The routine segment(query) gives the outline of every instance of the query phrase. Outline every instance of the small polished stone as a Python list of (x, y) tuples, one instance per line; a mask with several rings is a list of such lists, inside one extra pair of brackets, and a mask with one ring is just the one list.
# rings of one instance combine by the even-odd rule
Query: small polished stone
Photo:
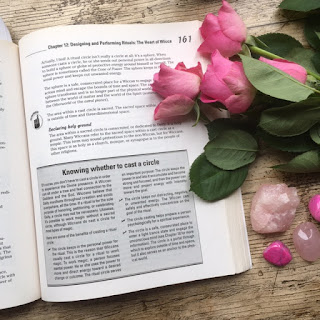
[(292, 256), (290, 251), (286, 245), (282, 242), (278, 240), (273, 242), (265, 249), (263, 253), (263, 257), (270, 263), (277, 266), (284, 266), (288, 264), (292, 259)]
[(317, 194), (310, 199), (308, 207), (309, 207), (309, 210), (314, 219), (320, 222), (320, 195), (318, 194)]
[(253, 230), (259, 233), (273, 233), (286, 231), (290, 226), (294, 218), (296, 210), (300, 202), (300, 200), (296, 188), (287, 186), (286, 184), (262, 184), (254, 196), (252, 201), (251, 212), (251, 222)]
[(306, 222), (298, 225), (293, 233), (293, 239), (296, 250), (301, 257), (305, 260), (311, 262), (317, 260), (320, 256), (320, 233), (315, 224), (311, 222)]

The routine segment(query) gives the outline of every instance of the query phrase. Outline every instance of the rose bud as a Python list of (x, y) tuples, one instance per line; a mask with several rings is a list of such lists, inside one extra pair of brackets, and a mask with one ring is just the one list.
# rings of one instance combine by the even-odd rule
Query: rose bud
[(206, 53), (213, 53), (216, 49), (219, 50), (222, 55), (226, 57), (230, 57), (241, 51), (241, 46), (246, 38), (246, 26), (238, 15), (227, 1), (223, 0), (223, 4), (219, 11), (217, 16), (211, 13), (206, 16), (200, 29), (201, 34), (204, 39), (204, 41), (198, 49), (199, 52)]
[(307, 73), (306, 69), (301, 66), (300, 65), (293, 62), (287, 61), (288, 60), (278, 59), (270, 60), (260, 56), (259, 60), (268, 64), (288, 74), (305, 85), (307, 78)]
[(154, 81), (151, 85), (153, 90), (165, 98), (156, 108), (154, 114), (154, 119), (156, 120), (169, 118), (188, 114), (192, 109), (195, 103), (195, 100), (200, 91), (200, 85), (203, 74), (200, 62), (196, 67), (187, 69), (184, 64), (181, 62), (173, 69), (162, 63), (160, 66), (160, 71), (154, 75)]
[(256, 94), (256, 90), (247, 79), (245, 75), (242, 63), (237, 61), (233, 62), (223, 57), (217, 49), (211, 56), (211, 63), (208, 67), (200, 86), (201, 93), (200, 100), (205, 103), (215, 102), (218, 101), (225, 105), (228, 110), (232, 113), (241, 113), (246, 111), (251, 104)]

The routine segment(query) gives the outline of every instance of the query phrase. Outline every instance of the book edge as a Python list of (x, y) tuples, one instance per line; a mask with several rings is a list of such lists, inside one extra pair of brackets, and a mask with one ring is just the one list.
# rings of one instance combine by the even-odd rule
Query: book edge
[(235, 274), (243, 272), (252, 268), (252, 263), (249, 244), (248, 236), (242, 197), (241, 190), (240, 188), (228, 197), (225, 201), (226, 212), (229, 230), (229, 234), (231, 247), (235, 270)]

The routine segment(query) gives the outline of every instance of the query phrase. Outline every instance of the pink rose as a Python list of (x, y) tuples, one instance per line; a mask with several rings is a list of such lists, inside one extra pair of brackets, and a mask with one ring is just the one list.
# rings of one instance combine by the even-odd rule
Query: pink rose
[(200, 98), (202, 102), (207, 103), (219, 101), (224, 104), (231, 113), (241, 113), (246, 111), (251, 104), (256, 94), (256, 90), (247, 79), (245, 75), (242, 63), (237, 61), (231, 61), (227, 58), (224, 58), (217, 49), (211, 56), (212, 64), (208, 65), (207, 71), (204, 75), (202, 82), (200, 86), (201, 94)]
[(306, 69), (301, 66), (300, 65), (293, 62), (287, 61), (288, 60), (278, 59), (270, 60), (260, 56), (259, 60), (264, 62), (274, 67), (279, 69), (284, 72), (288, 74), (297, 80), (305, 84), (307, 79), (307, 73)]
[(241, 51), (241, 46), (246, 38), (246, 26), (238, 15), (227, 1), (223, 0), (223, 4), (219, 11), (218, 16), (216, 16), (210, 13), (206, 16), (200, 29), (201, 34), (204, 39), (204, 41), (198, 49), (199, 52), (206, 53), (213, 53), (216, 49), (219, 50), (222, 55), (226, 57), (230, 57)]
[(195, 100), (200, 91), (200, 85), (203, 75), (202, 68), (200, 63), (195, 67), (187, 69), (184, 64), (181, 62), (173, 69), (167, 66), (163, 62), (160, 66), (160, 71), (154, 75), (154, 81), (151, 85), (153, 90), (165, 98), (156, 108), (154, 114), (154, 119), (157, 120), (188, 114), (192, 109), (195, 103)]

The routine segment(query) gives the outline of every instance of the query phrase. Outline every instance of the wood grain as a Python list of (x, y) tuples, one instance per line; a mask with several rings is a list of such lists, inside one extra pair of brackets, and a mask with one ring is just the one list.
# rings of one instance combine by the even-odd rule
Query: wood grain
[[(320, 174), (297, 175), (279, 173), (269, 168), (273, 165), (285, 160), (285, 156), (266, 148), (251, 167), (249, 175), (242, 189), (253, 264), (252, 270), (240, 275), (200, 281), (113, 297), (81, 302), (65, 303), (49, 303), (41, 301), (11, 309), (0, 311), (0, 319), (28, 320), (33, 319), (90, 320), (107, 319), (111, 320), (128, 319), (177, 319), (222, 319), (320, 319), (320, 262), (310, 263), (303, 261), (295, 252), (292, 240), (292, 232), (299, 223), (311, 220), (307, 207), (310, 196), (320, 192)], [(5, 0), (0, 2), (0, 15), (8, 26), (15, 42), (28, 33), (46, 27), (71, 24), (106, 23), (156, 23), (202, 19), (208, 11), (216, 13), (220, 5), (220, 1), (201, 0), (123, 0), (119, 1), (111, 0)], [(281, 181), (298, 188), (301, 201), (295, 220), (290, 230), (282, 234), (266, 236), (258, 234), (252, 231), (249, 218), (250, 206), (254, 193), (262, 183), (277, 183)], [(257, 35), (269, 32), (281, 32), (293, 35), (305, 44), (302, 30), (303, 18), (301, 14), (284, 12), (277, 9), (280, 0), (229, 0), (244, 20), (251, 34)], [(293, 261), (285, 268), (275, 268), (262, 259), (262, 251), (270, 242), (277, 239), (283, 240), (293, 252)]]

